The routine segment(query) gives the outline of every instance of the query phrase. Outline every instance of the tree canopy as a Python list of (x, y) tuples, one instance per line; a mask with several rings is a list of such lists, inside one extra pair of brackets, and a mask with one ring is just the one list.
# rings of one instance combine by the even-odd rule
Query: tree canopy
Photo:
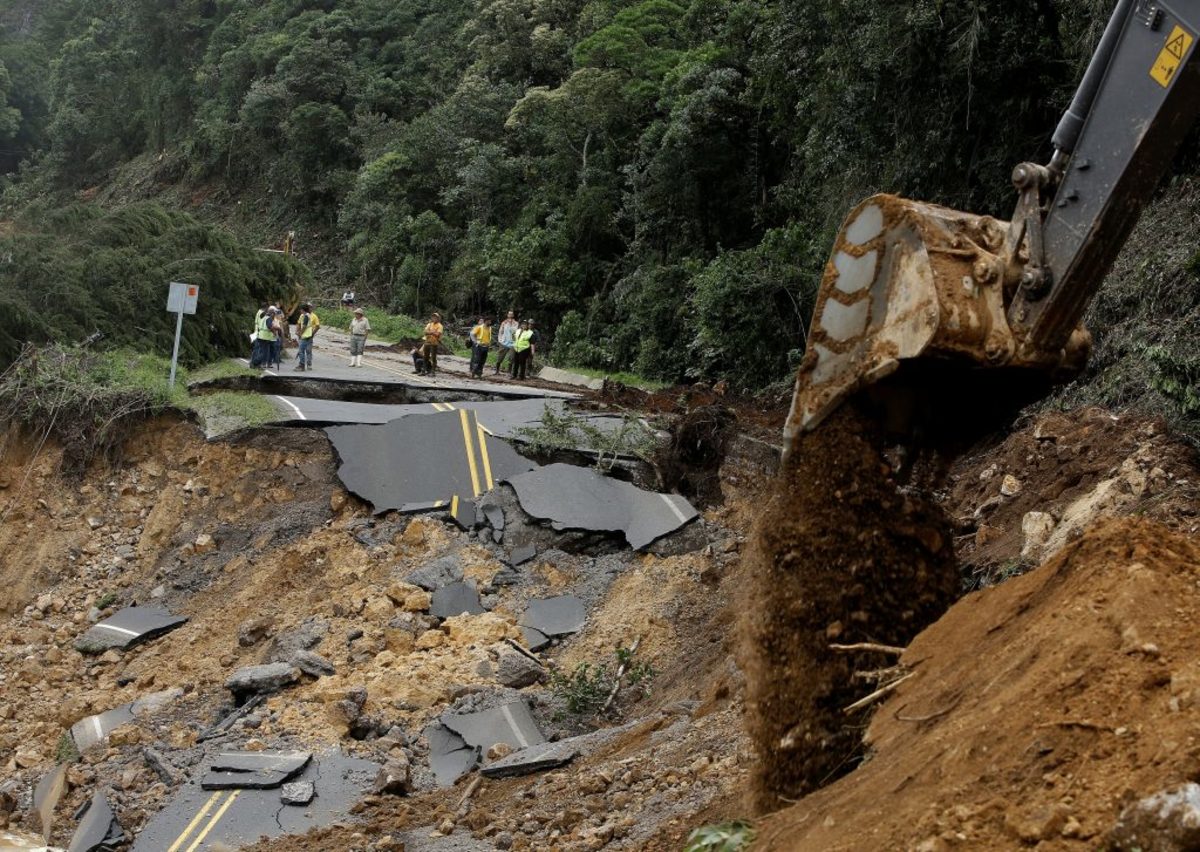
[(1015, 162), (1048, 155), (1048, 137), (1111, 10), (1103, 0), (837, 0), (816, 4), (755, 0), (192, 0), (45, 0), (25, 29), (5, 23), (0, 38), (0, 145), (27, 164), (11, 182), (9, 201), (47, 193), (70, 197), (154, 156), (160, 182), (213, 188), (301, 229), (326, 255), (331, 293), (352, 280), (359, 294), (404, 312), (508, 310), (534, 315), (556, 340), (555, 357), (598, 368), (633, 369), (670, 381), (722, 376), (751, 387), (781, 378), (800, 350), (831, 238), (847, 208), (874, 191), (888, 191), (1007, 219), (1014, 199), (1008, 177)]

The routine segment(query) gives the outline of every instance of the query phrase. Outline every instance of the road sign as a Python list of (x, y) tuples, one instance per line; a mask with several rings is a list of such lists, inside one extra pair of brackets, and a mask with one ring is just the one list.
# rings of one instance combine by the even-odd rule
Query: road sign
[(199, 289), (197, 285), (174, 281), (169, 283), (169, 291), (167, 303), (167, 311), (177, 313), (177, 320), (170, 372), (169, 387), (173, 389), (175, 381), (179, 348), (182, 328), (182, 321), (184, 313), (192, 315), (196, 313)]
[(167, 311), (192, 315), (196, 313), (199, 289), (198, 285), (193, 285), (180, 282), (170, 282), (170, 286), (167, 304)]

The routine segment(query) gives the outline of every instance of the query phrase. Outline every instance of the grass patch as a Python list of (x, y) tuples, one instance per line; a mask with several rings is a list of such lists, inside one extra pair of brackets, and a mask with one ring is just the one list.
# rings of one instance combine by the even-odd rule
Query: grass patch
[[(169, 409), (192, 410), (205, 417), (220, 415), (255, 426), (279, 417), (269, 400), (252, 393), (224, 392), (191, 397), (186, 388), (190, 374), (180, 367), (174, 388), (168, 386), (170, 362), (164, 357), (121, 349), (104, 352), (52, 345), (39, 349), (28, 345), (19, 359), (0, 375), (0, 425), (15, 424), (42, 440), (53, 438), (63, 447), (63, 471), (70, 475), (78, 475), (97, 457), (112, 462), (133, 425)], [(214, 364), (208, 375), (236, 373), (236, 365)]]
[(262, 373), (248, 367), (233, 359), (222, 359), (199, 368), (188, 373), (187, 383), (191, 385), (216, 380), (241, 377), (259, 377)]
[(220, 419), (235, 421), (244, 426), (258, 426), (280, 419), (280, 413), (266, 397), (252, 392), (232, 391), (218, 391), (199, 395), (189, 399), (188, 406), (195, 411), (208, 423)]
[(618, 372), (614, 373), (596, 369), (576, 366), (569, 366), (561, 368), (569, 371), (593, 378), (602, 378), (614, 382), (652, 392), (660, 391), (671, 386), (668, 382), (649, 379), (633, 373), (625, 372)]
[(69, 730), (62, 734), (56, 746), (55, 757), (57, 763), (73, 763), (79, 760), (81, 756), (77, 746)]

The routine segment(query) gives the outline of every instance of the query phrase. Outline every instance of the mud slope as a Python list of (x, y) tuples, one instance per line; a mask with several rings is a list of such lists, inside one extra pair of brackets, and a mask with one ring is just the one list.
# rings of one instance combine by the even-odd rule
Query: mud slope
[(877, 709), (866, 736), (874, 754), (861, 769), (763, 822), (758, 847), (769, 850), (998, 849), (1080, 850), (1097, 848), (1124, 803), (1195, 776), (1200, 769), (1200, 744), (1196, 740), (1200, 695), (1200, 543), (1145, 519), (1120, 519), (1098, 524), (1034, 572), (968, 597), (914, 640), (901, 660), (916, 673)]

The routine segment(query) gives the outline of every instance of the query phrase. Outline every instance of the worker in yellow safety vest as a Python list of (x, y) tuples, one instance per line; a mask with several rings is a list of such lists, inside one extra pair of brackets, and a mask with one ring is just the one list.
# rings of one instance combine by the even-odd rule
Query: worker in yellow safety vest
[(256, 314), (254, 350), (250, 362), (250, 367), (257, 367), (269, 364), (272, 356), (272, 349), (275, 339), (272, 323), (272, 316), (270, 306), (266, 306)]
[(530, 361), (534, 353), (533, 332), (528, 321), (523, 321), (514, 339), (514, 358), (512, 370), (512, 379), (525, 379)]
[(302, 305), (297, 327), (299, 342), (298, 362), (295, 369), (299, 371), (312, 370), (312, 355), (313, 339), (320, 326), (320, 321), (310, 302)]

